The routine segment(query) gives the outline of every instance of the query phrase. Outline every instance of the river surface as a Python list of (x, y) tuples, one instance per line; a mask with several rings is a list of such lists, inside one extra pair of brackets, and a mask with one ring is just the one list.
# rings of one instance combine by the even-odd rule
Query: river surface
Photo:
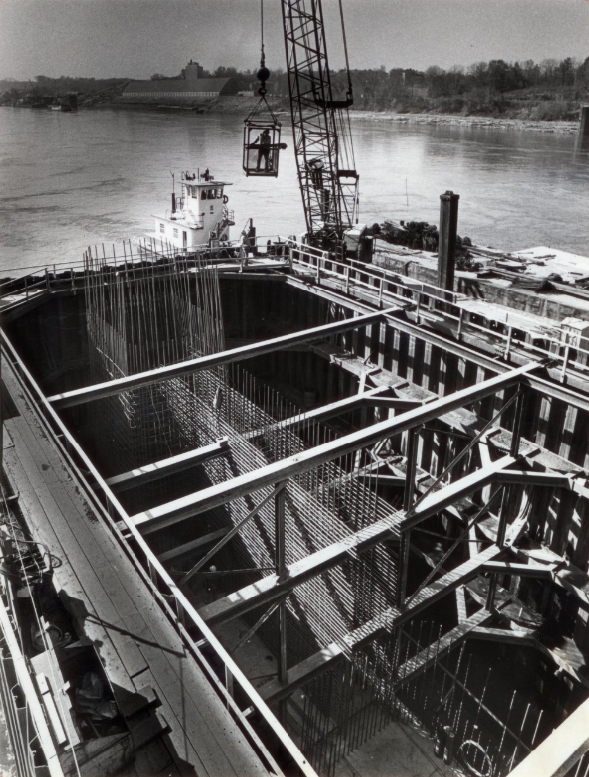
[[(109, 244), (154, 230), (151, 216), (169, 208), (170, 172), (210, 168), (216, 178), (234, 183), (228, 192), (236, 217), (235, 238), (251, 215), (261, 236), (303, 232), (304, 223), (288, 125), (282, 133), (290, 148), (281, 154), (279, 179), (246, 178), (241, 171), (242, 118), (234, 115), (199, 115), (187, 112), (100, 110), (69, 114), (5, 107), (0, 112), (0, 271), (79, 259), (88, 244)], [(589, 150), (578, 150), (575, 136), (448, 126), (424, 126), (354, 118), (353, 127), (357, 168), (360, 173), (361, 222), (408, 219), (439, 223), (439, 195), (449, 189), (460, 194), (459, 233), (481, 243), (513, 251), (541, 244), (589, 255)]]

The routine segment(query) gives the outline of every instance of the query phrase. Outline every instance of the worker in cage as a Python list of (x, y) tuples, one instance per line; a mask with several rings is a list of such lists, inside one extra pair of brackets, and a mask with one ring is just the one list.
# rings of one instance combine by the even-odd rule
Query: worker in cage
[(270, 157), (270, 153), (272, 149), (272, 139), (269, 128), (263, 129), (263, 131), (254, 142), (255, 144), (259, 144), (256, 172), (260, 172), (261, 168), (262, 160), (264, 161), (264, 172), (268, 172), (273, 170), (273, 165), (272, 160)]

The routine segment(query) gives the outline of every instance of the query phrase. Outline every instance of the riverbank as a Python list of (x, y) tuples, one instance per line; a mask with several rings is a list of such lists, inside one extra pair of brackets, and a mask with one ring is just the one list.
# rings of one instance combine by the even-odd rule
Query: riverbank
[(423, 114), (365, 111), (352, 110), (349, 115), (353, 118), (365, 120), (434, 126), (455, 126), (480, 129), (509, 130), (522, 130), (547, 133), (562, 134), (577, 134), (579, 125), (577, 121), (544, 121), (524, 119), (516, 119), (473, 116), (465, 116), (453, 114)]
[[(578, 131), (578, 121), (540, 120), (477, 116), (467, 116), (456, 114), (430, 113), (399, 113), (392, 111), (351, 110), (350, 115), (353, 119), (433, 126), (455, 126), (476, 129), (511, 130), (521, 130), (545, 133), (575, 135)], [(233, 96), (219, 98), (210, 102), (192, 106), (156, 105), (133, 103), (113, 102), (92, 106), (91, 110), (111, 109), (135, 111), (163, 111), (168, 112), (183, 111), (192, 111), (205, 114), (248, 115), (258, 103), (259, 98), (250, 96)], [(289, 114), (287, 102), (279, 97), (268, 99), (273, 111), (283, 119)]]

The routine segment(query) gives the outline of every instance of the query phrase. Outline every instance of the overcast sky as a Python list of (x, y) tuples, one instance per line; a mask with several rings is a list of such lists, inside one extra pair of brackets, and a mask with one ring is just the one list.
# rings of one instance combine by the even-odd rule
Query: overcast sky
[[(148, 78), (153, 72), (176, 75), (191, 57), (210, 70), (223, 65), (255, 69), (259, 60), (260, 0), (0, 0), (0, 78), (32, 78), (36, 75)], [(584, 60), (589, 54), (589, 0), (343, 0), (352, 68), (381, 67), (411, 67), (423, 70), (434, 63), (443, 67), (497, 58), (516, 60), (574, 57)], [(280, 15), (280, 0), (265, 0), (267, 65), (284, 68), (285, 58)], [(338, 43), (339, 22), (336, 0), (323, 0), (332, 67), (341, 65)]]

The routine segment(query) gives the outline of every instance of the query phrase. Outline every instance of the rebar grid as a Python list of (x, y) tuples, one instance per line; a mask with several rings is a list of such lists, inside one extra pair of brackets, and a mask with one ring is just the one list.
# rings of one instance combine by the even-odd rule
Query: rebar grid
[[(544, 738), (566, 718), (566, 711), (543, 706), (531, 700), (529, 694), (512, 687), (513, 678), (505, 677), (505, 667), (498, 656), (488, 662), (463, 642), (447, 652), (443, 648), (441, 627), (436, 623), (415, 619), (352, 654), (351, 661), (342, 662), (309, 682), (289, 701), (289, 710), (293, 720), (300, 719), (299, 745), (320, 774), (330, 777), (343, 756), (362, 746), (368, 739), (393, 721), (417, 728), (433, 738), (436, 755), (462, 772), (490, 777), (504, 777)], [(506, 687), (509, 701), (505, 705)]]
[[(108, 400), (109, 423), (105, 426), (103, 411), (95, 420), (115, 442), (112, 468), (118, 472), (226, 437), (230, 439), (230, 454), (205, 462), (189, 475), (192, 490), (223, 482), (336, 437), (336, 433), (323, 424), (305, 418), (300, 409), (238, 365), (166, 381)], [(103, 261), (87, 258), (87, 302), (90, 341), (94, 346), (93, 366), (97, 379), (125, 375), (224, 349), (223, 324), (217, 271), (203, 264), (193, 268), (181, 261), (145, 268), (140, 277), (115, 272)], [(344, 563), (296, 587), (287, 598), (288, 665), (294, 665), (333, 641), (342, 644), (344, 636), (396, 601), (397, 559), (388, 547), (380, 545), (359, 556), (351, 553)], [(369, 451), (349, 454), (289, 480), (285, 498), (286, 564), (291, 564), (393, 513), (391, 505), (378, 496), (378, 471), (366, 466), (374, 462)], [(328, 674), (307, 690), (308, 708), (303, 717), (305, 731), (313, 730), (312, 715), (324, 714), (322, 745), (302, 737), (315, 767), (328, 772), (344, 749), (358, 746), (375, 732), (392, 699), (385, 697), (400, 654), (389, 644), (385, 650), (377, 644), (347, 657), (341, 678)], [(215, 561), (225, 569), (272, 569), (276, 563), (276, 521), (273, 501), (268, 502)], [(269, 486), (212, 511), (205, 518), (210, 529), (234, 526), (274, 489)], [(260, 627), (259, 634), (276, 656), (280, 652), (276, 614)], [(224, 578), (233, 591), (268, 574), (255, 572)], [(166, 486), (152, 486), (147, 497), (158, 502)], [(206, 578), (196, 576), (190, 584), (193, 592)], [(245, 617), (253, 624), (262, 612), (257, 610)]]

